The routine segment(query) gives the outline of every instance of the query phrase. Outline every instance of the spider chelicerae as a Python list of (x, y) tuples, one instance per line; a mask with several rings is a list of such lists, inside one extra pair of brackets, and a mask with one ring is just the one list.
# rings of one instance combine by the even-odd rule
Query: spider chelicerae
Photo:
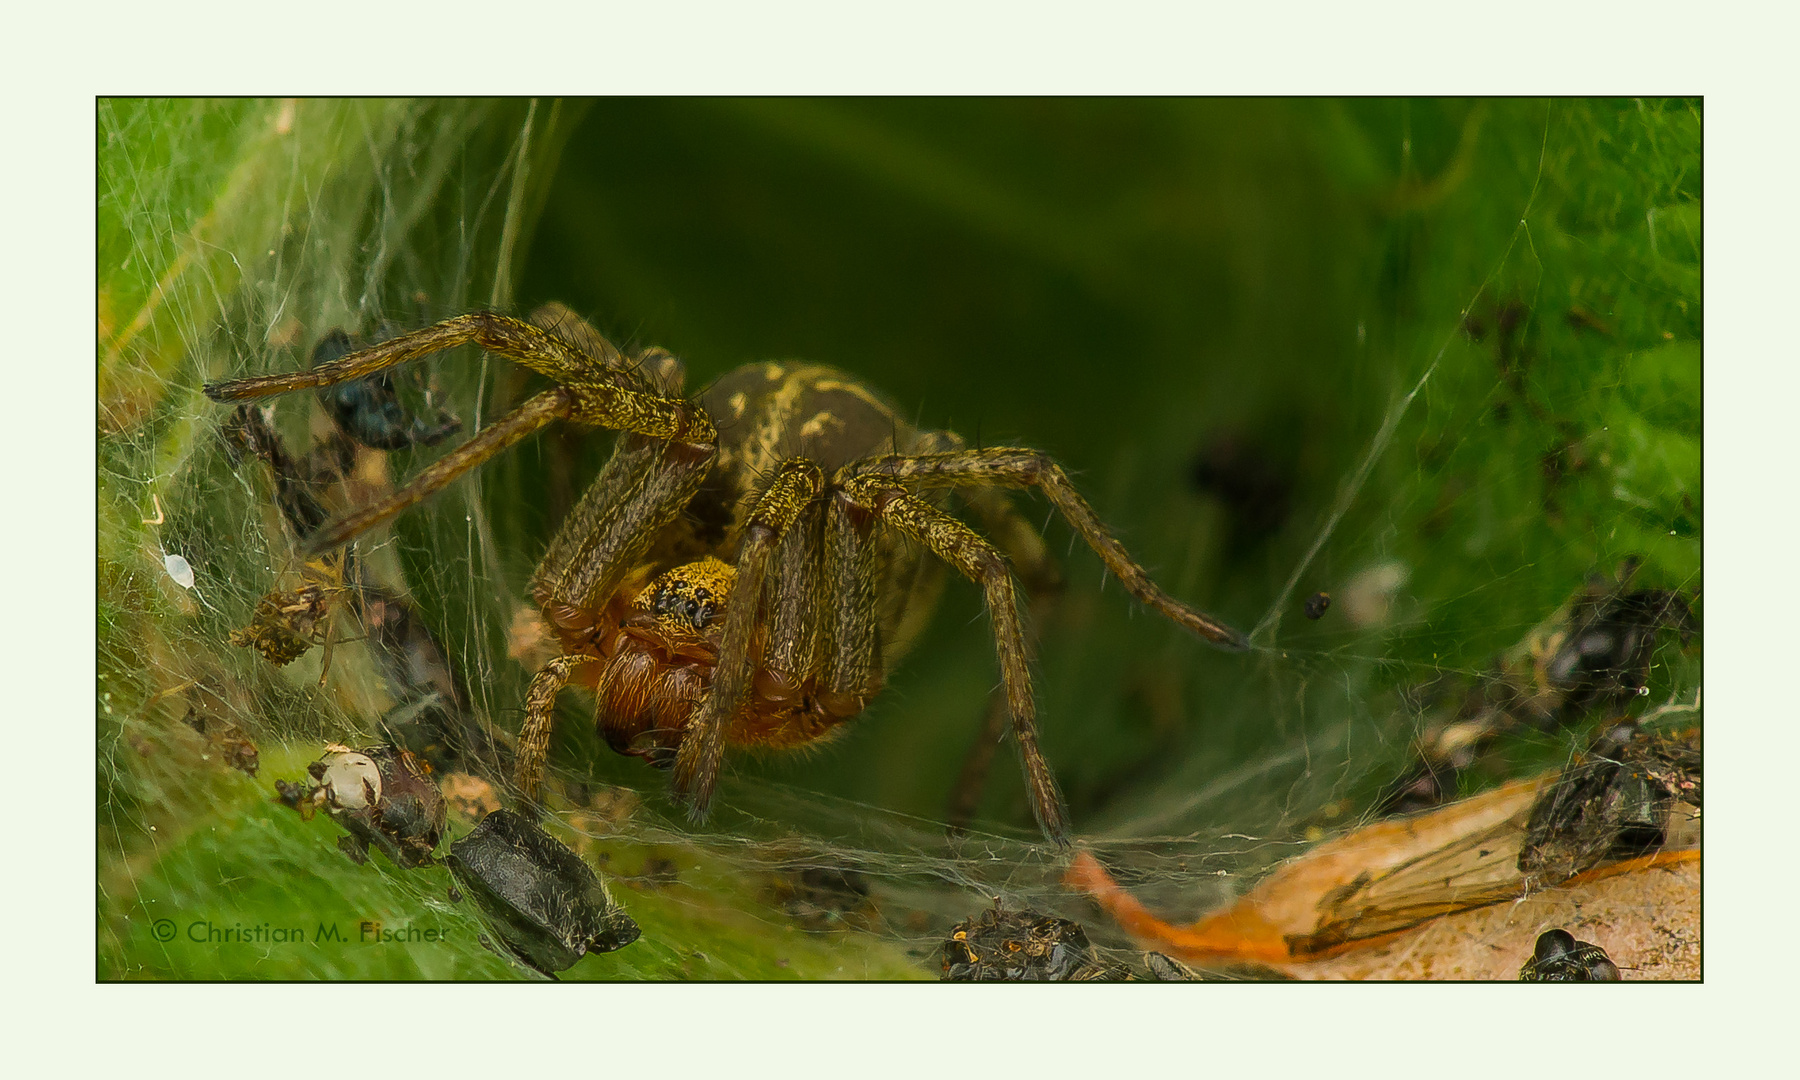
[[(559, 421), (621, 432), (614, 453), (557, 532), (532, 578), (532, 595), (561, 652), (537, 671), (527, 691), (515, 778), (527, 800), (538, 795), (557, 695), (571, 680), (594, 689), (598, 730), (613, 749), (673, 769), (673, 791), (699, 817), (710, 805), (725, 746), (801, 747), (827, 737), (864, 708), (931, 613), (948, 563), (983, 588), (1009, 711), (1038, 825), (1058, 843), (1068, 835), (1067, 809), (1037, 742), (1035, 709), (1012, 566), (1029, 578), (1054, 577), (1040, 538), (1020, 517), (1004, 488), (1039, 489), (1137, 600), (1219, 646), (1244, 649), (1242, 634), (1166, 595), (1110, 534), (1056, 463), (1036, 450), (1008, 447), (970, 449), (952, 432), (914, 429), (878, 394), (839, 371), (818, 365), (767, 363), (738, 367), (694, 397), (683, 397), (684, 368), (667, 350), (651, 348), (628, 357), (562, 305), (551, 304), (524, 321), (485, 311), (458, 316), (302, 371), (208, 384), (204, 392), (215, 401), (249, 399), (354, 381), (468, 342), (546, 376), (555, 383), (431, 464), (390, 496), (322, 526), (307, 542), (309, 558), (339, 548), (537, 431)], [(985, 525), (991, 542), (945, 509), (953, 490)]]

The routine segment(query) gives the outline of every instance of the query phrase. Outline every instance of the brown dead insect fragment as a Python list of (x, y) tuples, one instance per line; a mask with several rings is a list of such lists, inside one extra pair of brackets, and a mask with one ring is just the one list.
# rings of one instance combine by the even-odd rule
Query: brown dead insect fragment
[(408, 869), (430, 865), (446, 822), (446, 805), (427, 769), (406, 751), (383, 745), (355, 751), (333, 744), (324, 756), (307, 767), (313, 783), (276, 781), (279, 801), (299, 811), (305, 819), (321, 808), (348, 833), (338, 844), (353, 861), (364, 863), (369, 846), (376, 847), (398, 866)]
[(253, 648), (275, 666), (283, 666), (299, 658), (315, 644), (317, 628), (327, 615), (328, 605), (323, 586), (308, 583), (295, 590), (270, 592), (259, 600), (249, 625), (230, 632), (230, 642), (235, 646)]
[(258, 748), (242, 731), (234, 725), (219, 734), (214, 740), (228, 765), (252, 777), (256, 777), (259, 767), (260, 757)]
[(258, 772), (260, 756), (257, 746), (238, 725), (225, 718), (226, 708), (223, 698), (211, 684), (203, 685), (200, 679), (190, 679), (180, 685), (160, 693), (151, 699), (151, 703), (180, 694), (187, 702), (182, 721), (190, 728), (205, 738), (211, 750), (219, 754), (224, 764), (254, 777)]
[(1603, 863), (1647, 854), (1663, 846), (1676, 822), (1677, 806), (1699, 807), (1701, 795), (1701, 764), (1697, 729), (1675, 734), (1646, 732), (1628, 722), (1607, 727), (1562, 773), (1557, 782), (1533, 804), (1518, 862), (1519, 869), (1535, 882), (1559, 882)]

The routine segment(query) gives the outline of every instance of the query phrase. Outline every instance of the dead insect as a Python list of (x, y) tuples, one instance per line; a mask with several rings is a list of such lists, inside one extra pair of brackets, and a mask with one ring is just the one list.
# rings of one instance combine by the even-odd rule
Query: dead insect
[(1698, 628), (1684, 594), (1666, 590), (1628, 590), (1638, 562), (1630, 558), (1620, 566), (1612, 583), (1597, 573), (1472, 684), (1447, 678), (1409, 692), (1417, 709), (1439, 713), (1420, 740), (1419, 759), (1407, 773), (1388, 786), (1377, 805), (1380, 814), (1409, 812), (1438, 804), (1456, 785), (1456, 777), (1508, 731), (1532, 729), (1546, 731), (1576, 725), (1603, 709), (1615, 713), (1642, 699), (1661, 631), (1677, 630), (1684, 647)]
[(1072, 921), (1025, 910), (1007, 911), (997, 902), (977, 918), (957, 924), (941, 950), (941, 981), (1004, 981), (1011, 982), (1124, 980), (1129, 973), (1098, 961), (1082, 927)]
[(1566, 930), (1557, 928), (1543, 932), (1536, 941), (1533, 955), (1520, 969), (1519, 980), (1530, 982), (1618, 982), (1621, 978), (1619, 969), (1602, 948), (1592, 943), (1577, 940)]
[[(460, 316), (303, 371), (206, 385), (214, 401), (240, 400), (361, 380), (420, 357), (469, 342), (542, 373), (556, 383), (423, 470), (395, 494), (320, 529), (307, 543), (313, 556), (334, 549), (424, 499), (525, 437), (559, 421), (622, 432), (612, 458), (565, 522), (533, 576), (533, 594), (562, 651), (539, 670), (528, 691), (515, 779), (529, 798), (538, 792), (558, 692), (573, 679), (596, 690), (598, 727), (613, 749), (673, 768), (673, 788), (698, 817), (707, 812), (726, 745), (796, 747), (816, 743), (861, 712), (925, 622), (943, 577), (931, 554), (982, 585), (1035, 816), (1047, 837), (1061, 841), (1068, 831), (1065, 804), (1037, 743), (1035, 710), (1013, 579), (1005, 553), (942, 508), (950, 491), (960, 492), (1004, 546), (1018, 533), (1018, 512), (999, 489), (1035, 487), (1045, 495), (1136, 599), (1217, 645), (1247, 648), (1240, 633), (1170, 598), (1128, 555), (1053, 461), (1034, 450), (1011, 448), (968, 449), (952, 432), (917, 431), (878, 394), (832, 368), (761, 363), (731, 371), (696, 398), (682, 398), (683, 366), (663, 349), (649, 349), (629, 359), (559, 304), (526, 322), (487, 312)], [(1012, 549), (1021, 563), (1037, 556)]]
[(1659, 630), (1676, 629), (1684, 646), (1698, 629), (1686, 598), (1681, 593), (1662, 589), (1625, 591), (1639, 564), (1629, 559), (1620, 569), (1616, 588), (1595, 575), (1573, 600), (1564, 633), (1552, 635), (1539, 646), (1540, 679), (1560, 694), (1559, 712), (1563, 717), (1591, 707), (1619, 707), (1639, 695), (1646, 682)]
[[(204, 737), (221, 756), (226, 764), (254, 778), (257, 774), (260, 763), (260, 754), (257, 746), (237, 724), (223, 718), (212, 707), (202, 710), (191, 698), (183, 719), (188, 726)], [(160, 692), (150, 700), (155, 701), (168, 694), (197, 688), (199, 680), (190, 680), (177, 690)], [(203, 697), (217, 699), (216, 693), (208, 689), (202, 691)]]
[(572, 966), (589, 952), (610, 952), (632, 943), (641, 935), (637, 924), (615, 904), (606, 887), (580, 857), (541, 829), (504, 808), (488, 815), (471, 833), (451, 845), (447, 862), (455, 879), (478, 906), (508, 952), (520, 962), (548, 976)]
[[(306, 583), (296, 589), (272, 591), (259, 602), (250, 625), (231, 634), (233, 644), (254, 647), (273, 663), (282, 666), (302, 655), (323, 636), (329, 651), (334, 605), (360, 622), (389, 692), (399, 704), (382, 721), (385, 736), (445, 772), (476, 764), (491, 767), (502, 754), (486, 730), (473, 719), (463, 682), (447, 661), (442, 646), (400, 593), (371, 582), (365, 570), (348, 552), (339, 557), (306, 564)], [(317, 493), (352, 473), (358, 450), (340, 429), (302, 459), (294, 458), (262, 412), (247, 404), (238, 406), (223, 430), (234, 465), (246, 453), (267, 463), (273, 478), (277, 504), (296, 540), (306, 541), (329, 517)], [(321, 686), (330, 670), (329, 654), (321, 667)]]
[(355, 863), (365, 863), (369, 846), (375, 846), (400, 868), (430, 866), (446, 822), (446, 808), (440, 793), (410, 753), (387, 746), (371, 747), (358, 751), (336, 745), (328, 746), (326, 754), (307, 768), (313, 783), (276, 781), (279, 800), (309, 818), (321, 807), (349, 834), (339, 840), (339, 846)]
[(1517, 867), (1533, 880), (1557, 882), (1605, 862), (1651, 852), (1664, 844), (1678, 803), (1701, 806), (1701, 760), (1696, 729), (1677, 735), (1647, 732), (1628, 722), (1605, 729), (1582, 755), (1564, 769), (1557, 782), (1534, 801)]
[[(433, 420), (411, 414), (403, 405), (391, 371), (381, 371), (366, 378), (321, 387), (317, 395), (338, 427), (359, 444), (375, 450), (398, 450), (414, 445), (433, 446), (462, 428), (462, 420), (439, 408)], [(358, 350), (359, 343), (341, 329), (333, 329), (318, 342), (311, 357), (314, 368), (332, 363)]]
[(1303, 610), (1306, 618), (1316, 621), (1322, 617), (1331, 605), (1331, 597), (1329, 593), (1321, 591), (1313, 594), (1305, 601)]
[(344, 556), (330, 556), (308, 562), (301, 568), (302, 583), (292, 589), (271, 591), (258, 600), (249, 625), (229, 632), (231, 645), (254, 649), (273, 665), (283, 666), (299, 658), (317, 643), (324, 646), (318, 685), (323, 686), (329, 673), (335, 640), (337, 599), (351, 590), (344, 583)]
[(258, 602), (248, 626), (230, 631), (230, 642), (235, 646), (253, 648), (275, 666), (283, 666), (299, 658), (321, 640), (329, 610), (326, 588), (318, 582), (310, 582), (291, 590), (275, 590), (262, 597)]

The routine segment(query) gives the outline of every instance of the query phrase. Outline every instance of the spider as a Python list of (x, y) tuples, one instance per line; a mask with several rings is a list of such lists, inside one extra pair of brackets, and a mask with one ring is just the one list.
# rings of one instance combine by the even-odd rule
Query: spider
[[(550, 304), (526, 321), (486, 311), (460, 315), (302, 371), (207, 384), (206, 395), (219, 403), (342, 384), (469, 342), (548, 377), (555, 383), (431, 464), (391, 495), (323, 526), (306, 543), (309, 557), (333, 550), (427, 497), (540, 429), (560, 421), (621, 432), (614, 453), (555, 535), (532, 578), (532, 595), (561, 652), (538, 670), (527, 690), (515, 779), (527, 801), (537, 800), (557, 696), (571, 680), (593, 688), (598, 730), (614, 750), (672, 770), (672, 789), (697, 820), (708, 811), (726, 745), (788, 748), (817, 743), (862, 711), (927, 619), (949, 564), (983, 589), (1011, 721), (1037, 823), (1052, 842), (1067, 842), (1065, 803), (1037, 742), (1035, 707), (1009, 554), (1026, 577), (1039, 576), (1048, 555), (1002, 489), (1034, 487), (1042, 492), (1136, 599), (1220, 647), (1245, 649), (1242, 634), (1166, 595), (1109, 533), (1054, 460), (1034, 450), (1009, 447), (970, 449), (954, 433), (914, 429), (880, 395), (833, 368), (806, 364), (756, 363), (729, 372), (695, 397), (683, 397), (684, 365), (660, 347), (628, 357), (561, 304)], [(992, 543), (944, 508), (955, 490), (996, 538)]]

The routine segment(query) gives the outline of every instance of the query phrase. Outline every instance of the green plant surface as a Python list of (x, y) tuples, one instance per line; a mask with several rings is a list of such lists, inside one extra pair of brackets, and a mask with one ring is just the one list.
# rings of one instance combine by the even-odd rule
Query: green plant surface
[[(538, 976), (484, 945), (487, 928), (470, 902), (450, 900), (453, 878), (443, 866), (403, 872), (377, 853), (360, 866), (334, 849), (340, 831), (322, 814), (310, 821), (270, 799), (267, 783), (236, 775), (225, 783), (203, 824), (158, 843), (156, 855), (134, 878), (135, 900), (120, 906), (104, 929), (99, 971), (100, 978), (293, 980), (496, 979)], [(613, 883), (614, 895), (644, 931), (640, 945), (584, 959), (560, 978), (614, 980), (740, 978), (788, 980), (921, 978), (924, 969), (902, 950), (866, 933), (813, 934), (788, 924), (748, 880), (689, 847), (620, 841), (589, 842), (565, 828), (555, 828), (560, 839), (629, 879), (650, 858), (668, 860), (671, 884)], [(263, 758), (267, 776), (301, 776), (315, 749), (288, 748)], [(175, 924), (170, 942), (157, 939), (157, 919)], [(433, 930), (435, 941), (381, 936)], [(458, 820), (451, 837), (468, 832), (469, 822)]]

